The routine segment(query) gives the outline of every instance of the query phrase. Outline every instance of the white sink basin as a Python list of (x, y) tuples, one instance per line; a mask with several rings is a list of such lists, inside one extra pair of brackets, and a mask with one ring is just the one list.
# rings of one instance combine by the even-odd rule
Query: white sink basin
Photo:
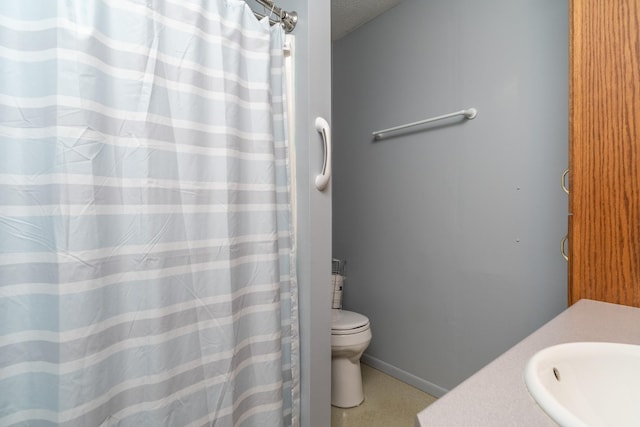
[(562, 426), (640, 426), (640, 346), (627, 344), (596, 342), (576, 342), (549, 347), (538, 352), (530, 359), (525, 369), (525, 381), (529, 392), (541, 408), (555, 421)]

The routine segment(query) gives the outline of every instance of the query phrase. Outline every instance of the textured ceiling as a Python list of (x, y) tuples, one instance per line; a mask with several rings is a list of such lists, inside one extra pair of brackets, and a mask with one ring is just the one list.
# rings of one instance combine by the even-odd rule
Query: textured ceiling
[(398, 4), (403, 0), (331, 0), (332, 38), (334, 41), (342, 37), (391, 8)]

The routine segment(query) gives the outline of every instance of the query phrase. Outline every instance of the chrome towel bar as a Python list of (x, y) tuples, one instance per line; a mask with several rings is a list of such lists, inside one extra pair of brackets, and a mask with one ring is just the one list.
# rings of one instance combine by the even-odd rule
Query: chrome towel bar
[(396, 131), (432, 122), (449, 118), (459, 116), (463, 116), (467, 119), (474, 119), (477, 115), (477, 110), (474, 108), (470, 108), (468, 109), (462, 110), (455, 112), (419, 121), (402, 125), (373, 132), (372, 134), (375, 140), (379, 140), (385, 137), (387, 133)]

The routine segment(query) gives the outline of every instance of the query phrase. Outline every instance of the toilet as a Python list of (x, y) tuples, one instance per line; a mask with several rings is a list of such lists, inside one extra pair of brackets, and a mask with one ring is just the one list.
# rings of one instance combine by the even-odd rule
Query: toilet
[(370, 343), (372, 336), (370, 328), (369, 319), (364, 315), (350, 311), (339, 309), (332, 309), (332, 332), (331, 336), (332, 358), (331, 404), (337, 407), (348, 408), (357, 406), (363, 402), (364, 398), (360, 365), (360, 359), (363, 353)]

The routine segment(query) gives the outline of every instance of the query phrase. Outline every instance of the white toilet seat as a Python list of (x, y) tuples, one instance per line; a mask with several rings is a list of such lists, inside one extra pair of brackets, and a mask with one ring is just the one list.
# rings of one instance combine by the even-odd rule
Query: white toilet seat
[(356, 334), (368, 330), (370, 326), (369, 319), (365, 316), (359, 313), (346, 310), (336, 309), (332, 309), (332, 335), (347, 335)]

